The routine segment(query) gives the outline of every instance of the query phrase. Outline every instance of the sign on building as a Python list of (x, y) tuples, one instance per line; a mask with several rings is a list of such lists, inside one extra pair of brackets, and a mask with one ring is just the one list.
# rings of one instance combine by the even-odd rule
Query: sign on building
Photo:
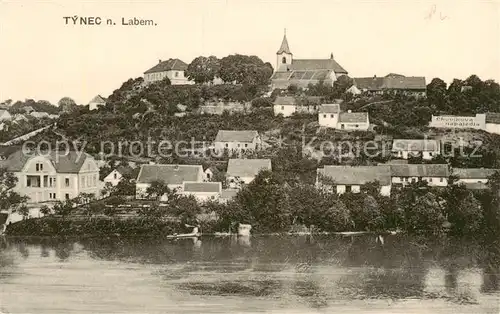
[(486, 130), (486, 114), (476, 114), (476, 116), (432, 116), (432, 119), (429, 125), (430, 127), (443, 128), (470, 128)]

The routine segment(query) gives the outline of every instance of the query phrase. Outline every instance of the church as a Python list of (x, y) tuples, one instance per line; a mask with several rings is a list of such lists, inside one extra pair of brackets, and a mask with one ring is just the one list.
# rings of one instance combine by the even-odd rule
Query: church
[(309, 84), (316, 84), (322, 81), (325, 85), (333, 86), (333, 83), (338, 77), (349, 74), (339, 63), (335, 61), (332, 53), (329, 59), (294, 59), (287, 40), (285, 32), (281, 45), (277, 53), (277, 62), (275, 71), (271, 78), (271, 85), (272, 89), (285, 89), (292, 85), (302, 88), (307, 88)]

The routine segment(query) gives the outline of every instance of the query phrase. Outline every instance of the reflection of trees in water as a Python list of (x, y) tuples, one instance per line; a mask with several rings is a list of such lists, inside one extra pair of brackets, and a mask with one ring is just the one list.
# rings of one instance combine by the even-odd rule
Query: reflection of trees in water
[(481, 261), (482, 274), (483, 278), (483, 282), (481, 288), (481, 292), (486, 293), (492, 293), (500, 291), (500, 241), (495, 242), (497, 243), (492, 243), (486, 246), (484, 250), (484, 257)]

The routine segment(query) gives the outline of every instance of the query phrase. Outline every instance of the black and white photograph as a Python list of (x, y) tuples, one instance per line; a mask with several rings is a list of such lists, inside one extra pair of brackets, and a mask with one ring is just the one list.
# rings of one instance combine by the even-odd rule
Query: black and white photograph
[(102, 0), (0, 0), (0, 314), (324, 314), (339, 313), (394, 314), (500, 314), (500, 0), (434, 0)]

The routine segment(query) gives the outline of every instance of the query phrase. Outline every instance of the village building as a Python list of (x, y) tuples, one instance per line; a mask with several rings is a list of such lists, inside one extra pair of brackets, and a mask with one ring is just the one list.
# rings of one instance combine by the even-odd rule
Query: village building
[(361, 130), (365, 131), (369, 129), (370, 125), (369, 120), (369, 116), (367, 112), (351, 112), (350, 110), (347, 112), (341, 112), (339, 104), (324, 104), (320, 106), (318, 114), (318, 119), (319, 125), (324, 127), (337, 129), (344, 130)]
[(29, 119), (25, 116), (27, 115), (21, 114), (16, 114), (14, 117), (13, 123), (18, 124), (22, 124), (20, 123), (27, 122)]
[(496, 173), (500, 171), (500, 169), (482, 168), (452, 168), (452, 175), (458, 179), (454, 182), (457, 184), (463, 184), (469, 189), (486, 189), (490, 177)]
[(360, 193), (362, 187), (368, 183), (378, 182), (380, 186), (380, 194), (386, 196), (390, 196), (391, 190), (391, 174), (390, 167), (386, 165), (370, 166), (348, 166), (326, 165), (322, 168), (318, 168), (317, 171), (316, 186), (323, 189), (332, 190), (338, 194), (342, 194), (347, 192)]
[(415, 76), (408, 77), (398, 74), (391, 73), (383, 77), (363, 77), (353, 78), (353, 86), (352, 86), (346, 90), (354, 95), (358, 95), (362, 93), (377, 94), (385, 94), (390, 93), (394, 94), (398, 93), (410, 96), (421, 97), (426, 97), (426, 82), (425, 77)]
[(163, 182), (172, 190), (177, 190), (182, 191), (184, 181), (195, 182), (204, 182), (204, 177), (203, 170), (201, 165), (184, 165), (162, 164), (151, 164), (147, 165), (142, 165), (136, 180), (136, 199), (143, 199), (147, 198), (146, 190), (151, 184), (151, 183), (156, 181)]
[(393, 155), (398, 158), (407, 159), (411, 157), (421, 157), (425, 160), (430, 160), (437, 156), (441, 153), (440, 141), (431, 139), (393, 139), (392, 151)]
[(105, 106), (106, 104), (106, 99), (100, 95), (96, 95), (88, 104), (89, 108), (90, 111), (95, 110), (102, 106)]
[(426, 181), (429, 186), (447, 186), (450, 175), (449, 166), (446, 164), (390, 164), (392, 185), (405, 185), (416, 182), (422, 181)]
[(242, 113), (246, 113), (251, 111), (252, 107), (251, 102), (227, 101), (220, 100), (216, 101), (207, 101), (196, 110), (196, 114), (204, 114), (221, 115), (226, 112), (229, 114)]
[(135, 169), (129, 166), (125, 166), (121, 165), (114, 169), (103, 179), (104, 183), (109, 183), (113, 186), (116, 186), (125, 177), (134, 178), (134, 180), (138, 173), (137, 168)]
[(328, 59), (294, 59), (294, 58), (289, 46), (285, 32), (281, 45), (276, 54), (277, 61), (275, 71), (271, 78), (271, 89), (286, 89), (290, 86), (294, 85), (300, 88), (307, 88), (310, 84), (315, 85), (321, 82), (328, 86), (332, 86), (338, 77), (349, 74), (333, 57), (332, 53)]
[(186, 181), (183, 183), (182, 194), (186, 196), (194, 196), (198, 201), (203, 202), (212, 200), (214, 201), (219, 199), (221, 195), (222, 191), (222, 182), (188, 182)]
[(190, 80), (185, 76), (185, 71), (187, 70), (188, 64), (176, 58), (173, 59), (169, 59), (165, 61), (159, 60), (159, 63), (145, 72), (144, 73), (144, 81), (147, 85), (147, 83), (157, 82), (163, 80), (164, 78), (168, 78), (172, 85), (191, 85), (195, 82)]
[(47, 118), (47, 119), (49, 118), (49, 114), (46, 112), (40, 112), (34, 111), (30, 113), (30, 117), (31, 116), (36, 119), (42, 119)]
[(26, 106), (21, 109), (24, 110), (25, 113), (29, 114), (34, 111), (35, 111), (33, 107), (31, 106)]
[(216, 151), (220, 152), (226, 150), (233, 152), (237, 151), (244, 152), (248, 150), (256, 150), (260, 149), (261, 145), (261, 139), (257, 131), (251, 130), (243, 130), (239, 131), (229, 130), (219, 130), (215, 139), (214, 143), (214, 147)]
[(21, 149), (11, 154), (4, 160), (0, 161), (0, 166), (5, 168), (16, 176), (18, 180), (15, 190), (22, 195), (29, 197), (29, 201), (33, 203), (56, 201), (61, 201), (75, 198), (81, 193), (89, 193), (99, 197), (102, 185), (99, 179), (99, 169), (93, 157), (85, 153), (81, 153), (73, 151), (68, 152), (62, 151), (56, 151), (37, 153), (24, 151)]
[(11, 121), (12, 119), (12, 115), (6, 110), (0, 110), (0, 121)]
[(271, 160), (269, 159), (229, 159), (226, 175), (227, 181), (230, 188), (237, 188), (241, 187), (241, 184), (248, 184), (252, 182), (260, 171), (265, 170), (272, 171)]
[(289, 117), (295, 113), (302, 113), (313, 114), (317, 113), (320, 106), (322, 97), (318, 96), (307, 96), (303, 97), (285, 96), (277, 96), (273, 104), (273, 109), (275, 116), (280, 114), (285, 117)]
[(220, 203), (227, 203), (235, 198), (237, 194), (239, 191), (239, 189), (225, 189), (223, 190), (222, 191), (219, 200)]

